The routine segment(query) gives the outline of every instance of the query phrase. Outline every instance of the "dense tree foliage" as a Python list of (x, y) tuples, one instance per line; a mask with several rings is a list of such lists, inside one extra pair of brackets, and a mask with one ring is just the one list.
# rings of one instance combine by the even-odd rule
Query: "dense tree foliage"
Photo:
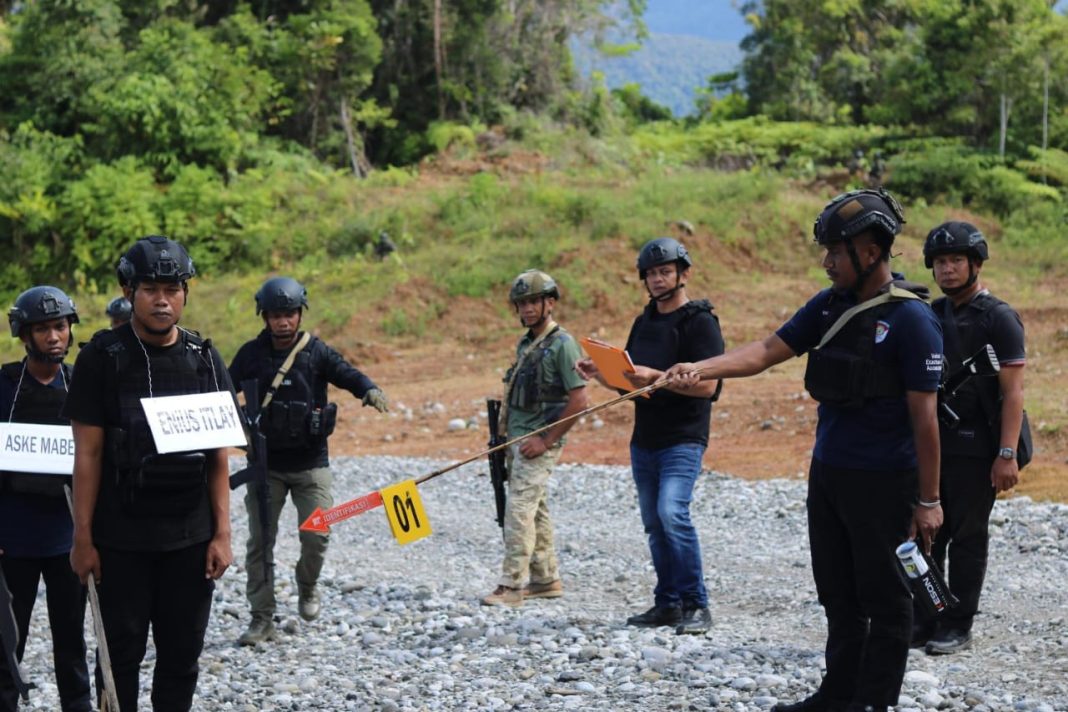
[(553, 112), (565, 118), (575, 105), (573, 73), (566, 41), (574, 31), (599, 33), (624, 24), (640, 31), (643, 0), (553, 0), (258, 0), (254, 2), (190, 0), (31, 0), (0, 4), (0, 164), (6, 177), (0, 188), (0, 248), (10, 257), (0, 264), (0, 292), (42, 277), (91, 282), (109, 273), (117, 249), (135, 235), (161, 230), (195, 245), (207, 264), (272, 254), (270, 213), (282, 209), (292, 187), (328, 180), (333, 169), (365, 176), (373, 165), (413, 163), (435, 147), (428, 135), (441, 122), (495, 122), (516, 109)]
[(1006, 140), (1019, 151), (1042, 141), (1044, 93), (1047, 77), (1050, 102), (1059, 109), (1049, 114), (1049, 138), (1055, 145), (1068, 146), (1068, 86), (1061, 79), (1068, 74), (1068, 21), (1043, 0), (753, 0), (743, 5), (754, 31), (743, 41), (744, 70), (751, 111), (784, 120), (812, 120), (860, 124), (870, 122), (914, 127), (926, 134), (968, 137), (974, 145), (1002, 148)]

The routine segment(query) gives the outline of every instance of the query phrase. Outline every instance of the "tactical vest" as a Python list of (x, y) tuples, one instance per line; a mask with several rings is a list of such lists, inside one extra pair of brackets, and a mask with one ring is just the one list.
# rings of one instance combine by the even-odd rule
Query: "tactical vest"
[[(656, 345), (656, 352), (661, 355), (658, 360), (642, 361), (642, 365), (665, 370), (681, 360), (680, 347), (685, 341), (687, 327), (691, 319), (698, 314), (707, 313), (715, 320), (718, 331), (719, 319), (711, 302), (705, 298), (687, 302), (670, 314), (668, 319), (652, 319), (646, 317), (650, 310), (655, 311), (656, 305), (651, 303), (636, 321), (631, 333), (636, 333), (638, 322), (642, 322), (643, 340), (653, 341)], [(663, 390), (654, 394), (653, 398), (689, 398), (689, 396), (682, 396)], [(715, 403), (720, 397), (724, 382), (720, 378), (710, 400)], [(633, 348), (633, 344), (628, 340), (626, 347), (629, 352)]]
[(114, 471), (124, 505), (136, 508), (139, 513), (172, 515), (188, 512), (195, 508), (206, 492), (206, 453), (202, 451), (158, 455), (149, 425), (140, 401), (150, 393), (155, 397), (211, 392), (219, 389), (210, 354), (210, 342), (191, 332), (182, 329), (179, 341), (181, 348), (168, 348), (167, 353), (150, 356), (146, 363), (146, 355), (131, 328), (97, 332), (92, 342), (108, 355), (115, 369), (112, 383), (117, 396), (119, 425), (106, 430), (105, 461)]
[[(509, 408), (529, 411), (539, 409), (545, 422), (553, 422), (568, 400), (568, 393), (560, 375), (556, 374), (553, 382), (545, 383), (541, 377), (541, 362), (551, 351), (553, 345), (558, 339), (571, 337), (557, 327), (540, 342), (533, 351), (527, 355), (514, 377), (508, 398)], [(513, 364), (504, 377), (506, 383), (512, 379), (513, 372), (519, 364)]]
[[(316, 448), (332, 433), (336, 424), (337, 405), (327, 402), (327, 389), (316, 368), (323, 342), (313, 336), (308, 344), (297, 354), (293, 363), (273, 397), (265, 413), (261, 414), (259, 426), (267, 441), (269, 450), (294, 450)], [(273, 353), (269, 338), (259, 337), (256, 342), (255, 375), (259, 389), (258, 396), (261, 402), (278, 371), (279, 363), (272, 358)]]
[[(891, 297), (888, 302), (856, 313), (826, 344), (809, 351), (804, 383), (811, 396), (819, 403), (845, 409), (859, 409), (871, 400), (904, 397), (905, 388), (899, 372), (898, 364), (877, 362), (873, 357), (877, 334), (878, 323), (901, 301), (908, 297)], [(827, 312), (820, 323), (820, 336), (824, 336), (847, 309), (841, 308), (840, 298), (830, 291)], [(895, 286), (915, 293), (911, 285), (895, 281)]]
[[(988, 456), (991, 449), (997, 446), (1000, 435), (1000, 404), (1002, 399), (999, 380), (995, 377), (971, 378), (960, 387), (948, 402), (961, 421), (956, 433), (944, 433), (943, 438), (954, 436), (960, 445), (960, 438), (968, 428), (984, 430), (972, 436), (973, 455), (980, 457)], [(963, 343), (956, 343), (945, 323), (944, 313), (947, 297), (940, 298), (931, 305), (936, 314), (943, 323), (945, 354), (947, 361), (946, 374), (956, 373), (960, 368), (963, 360), (989, 341), (990, 319), (996, 310), (1002, 307), (1010, 308), (1006, 303), (988, 293), (978, 295), (967, 305), (967, 309), (977, 312), (967, 330), (959, 327), (955, 330)], [(989, 414), (984, 411), (983, 402), (984, 398), (995, 412)]]
[[(68, 425), (69, 421), (60, 416), (66, 396), (66, 389), (58, 389), (42, 384), (28, 373), (23, 374), (24, 362), (16, 362), (3, 365), (0, 370), (16, 384), (22, 383), (16, 393), (11, 413), (0, 414), (4, 421), (27, 423), (50, 425)], [(70, 475), (47, 475), (2, 471), (0, 475), (0, 489), (23, 494), (33, 494), (64, 498), (63, 484), (70, 484)], [(62, 376), (66, 384), (70, 382), (72, 370), (68, 364), (61, 364)]]

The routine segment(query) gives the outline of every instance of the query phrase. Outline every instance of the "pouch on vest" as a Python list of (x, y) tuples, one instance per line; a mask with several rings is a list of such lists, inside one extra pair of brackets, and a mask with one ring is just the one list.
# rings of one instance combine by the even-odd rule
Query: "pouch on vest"
[(309, 434), (314, 438), (324, 438), (330, 436), (333, 432), (335, 428), (337, 419), (337, 405), (334, 403), (329, 403), (323, 408), (314, 408), (311, 412), (309, 417), (308, 428)]
[(868, 399), (899, 397), (905, 390), (899, 375), (892, 369), (857, 355), (836, 350), (819, 349), (808, 352), (808, 362), (805, 374), (805, 386), (815, 401), (847, 409), (861, 408)]

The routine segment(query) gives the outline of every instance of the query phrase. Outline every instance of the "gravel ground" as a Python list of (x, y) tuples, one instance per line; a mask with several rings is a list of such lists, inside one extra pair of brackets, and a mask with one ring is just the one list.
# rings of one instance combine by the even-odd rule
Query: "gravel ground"
[[(563, 465), (554, 477), (550, 497), (566, 594), (561, 599), (529, 601), (519, 609), (481, 607), (477, 599), (494, 588), (502, 549), (484, 465), (472, 464), (422, 485), (420, 491), (434, 534), (402, 548), (393, 541), (382, 509), (336, 524), (322, 580), (323, 615), (311, 624), (298, 619), (292, 571), (298, 551), (294, 510), (287, 504), (278, 548), (279, 640), (252, 649), (235, 643), (248, 621), (241, 564), (248, 521), (238, 492), (233, 510), (237, 563), (218, 584), (194, 709), (201, 710), (737, 710), (766, 710), (778, 700), (792, 701), (811, 693), (820, 680), (825, 626), (809, 570), (802, 480), (747, 481), (707, 472), (698, 483), (693, 512), (701, 536), (714, 623), (707, 636), (676, 636), (671, 629), (633, 629), (622, 625), (627, 616), (650, 606), (653, 577), (628, 469), (616, 466)], [(938, 658), (912, 651), (898, 710), (1068, 711), (1068, 507), (1017, 498), (996, 503), (988, 580), (972, 650)], [(442, 466), (434, 461), (377, 457), (335, 459), (335, 494), (339, 502)], [(24, 669), (38, 685), (27, 709), (57, 710), (43, 597), (37, 604)], [(150, 650), (142, 680), (142, 708), (148, 708)]]

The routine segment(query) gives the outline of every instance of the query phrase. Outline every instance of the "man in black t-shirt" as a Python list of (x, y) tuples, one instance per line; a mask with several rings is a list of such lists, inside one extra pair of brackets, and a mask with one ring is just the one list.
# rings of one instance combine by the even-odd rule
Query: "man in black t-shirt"
[[(258, 336), (241, 347), (230, 365), (230, 376), (240, 391), (249, 378), (257, 382), (256, 392), (245, 392), (246, 402), (256, 398), (262, 406), (258, 426), (267, 441), (269, 515), (266, 528), (261, 520), (256, 483), (249, 483), (244, 500), (249, 516), (249, 537), (246, 550), (247, 596), (253, 613), (249, 627), (238, 640), (243, 645), (254, 645), (273, 638), (275, 609), (273, 553), (279, 518), (288, 494), (296, 507), (299, 523), (304, 521), (318, 509), (326, 510), (333, 506), (327, 440), (334, 428), (337, 406), (327, 401), (328, 384), (347, 390), (380, 412), (389, 410), (385, 394), (364, 374), (318, 338), (300, 330), (303, 310), (309, 307), (304, 285), (289, 277), (268, 278), (255, 296), (257, 314), (263, 317), (264, 329)], [(301, 554), (295, 569), (299, 615), (309, 621), (318, 617), (321, 606), (317, 583), (325, 558), (330, 535), (300, 531)], [(274, 383), (284, 367), (285, 375)]]
[(961, 421), (955, 424), (940, 423), (941, 461), (940, 497), (946, 517), (932, 548), (933, 559), (945, 567), (948, 552), (948, 584), (961, 603), (944, 613), (937, 622), (924, 618), (923, 608), (915, 607), (914, 646), (926, 644), (927, 654), (949, 654), (970, 646), (972, 622), (977, 610), (987, 563), (989, 518), (997, 493), (1014, 488), (1020, 476), (1015, 453), (1023, 419), (1023, 374), (1026, 361), (1023, 324), (1015, 309), (990, 294), (980, 281), (981, 270), (990, 253), (984, 235), (971, 223), (952, 221), (938, 226), (929, 233), (924, 248), (925, 263), (945, 296), (931, 305), (942, 324), (949, 374), (960, 368), (963, 360), (988, 343), (993, 347), (1001, 367), (997, 378), (974, 379), (958, 390), (948, 403)]
[[(639, 505), (657, 578), (653, 608), (628, 618), (628, 625), (645, 626), (675, 625), (678, 634), (707, 632), (711, 624), (698, 535), (690, 517), (690, 503), (708, 440), (711, 406), (718, 394), (720, 382), (710, 381), (684, 392), (669, 386), (656, 391), (648, 398), (635, 399), (635, 424), (631, 441), (632, 473), (638, 491)], [(648, 242), (639, 253), (636, 267), (652, 299), (634, 323), (625, 347), (635, 365), (635, 373), (629, 377), (636, 388), (650, 384), (662, 376), (665, 369), (680, 361), (699, 360), (724, 353), (724, 345), (718, 321), (708, 300), (691, 301), (685, 292), (692, 262), (684, 246), (672, 238), (662, 237)], [(591, 359), (584, 359), (576, 367), (587, 378), (600, 376)]]
[(141, 399), (232, 390), (224, 363), (210, 342), (178, 326), (188, 294), (187, 280), (196, 274), (191, 260), (182, 245), (157, 235), (138, 240), (121, 259), (117, 269), (121, 287), (133, 306), (132, 321), (113, 330), (98, 332), (79, 354), (63, 412), (72, 422), (75, 443), (74, 494), (74, 534), (70, 565), (84, 583), (92, 574), (99, 588), (101, 610), (120, 707), (125, 712), (137, 710), (140, 670), (151, 625), (156, 651), (151, 697), (154, 710), (190, 710), (196, 686), (199, 659), (209, 617), (214, 583), (231, 563), (228, 468), (225, 448), (159, 455), (156, 449)]

